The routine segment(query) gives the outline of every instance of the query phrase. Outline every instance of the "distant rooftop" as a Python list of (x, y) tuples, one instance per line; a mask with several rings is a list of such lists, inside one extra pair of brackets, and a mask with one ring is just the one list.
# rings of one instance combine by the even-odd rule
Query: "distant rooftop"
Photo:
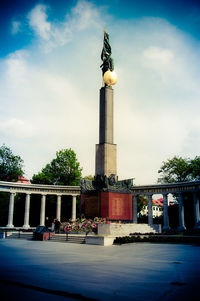
[(19, 175), (17, 183), (30, 184), (31, 184), (29, 180), (27, 178), (20, 176)]

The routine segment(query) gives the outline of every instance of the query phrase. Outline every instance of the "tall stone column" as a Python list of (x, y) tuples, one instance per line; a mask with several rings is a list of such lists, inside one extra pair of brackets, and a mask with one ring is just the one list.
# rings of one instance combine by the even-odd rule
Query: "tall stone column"
[(41, 204), (40, 219), (40, 226), (45, 226), (45, 213), (46, 199), (46, 195), (44, 194), (42, 194), (41, 200)]
[(168, 194), (163, 194), (163, 219), (164, 221), (163, 230), (169, 230), (169, 225), (168, 210)]
[(72, 221), (75, 221), (76, 219), (76, 195), (73, 195), (72, 198)]
[(138, 223), (137, 216), (137, 197), (135, 194), (133, 197), (133, 223)]
[(183, 197), (181, 191), (178, 195), (179, 211), (179, 225), (178, 230), (185, 230), (184, 216), (184, 212)]
[(194, 203), (194, 228), (196, 229), (200, 229), (200, 223), (199, 208), (199, 200), (198, 193), (196, 192), (193, 193)]
[(14, 227), (13, 222), (14, 206), (14, 201), (15, 193), (11, 192), (13, 193), (10, 193), (9, 209), (8, 216), (8, 222), (7, 226), (8, 228), (12, 228)]
[(56, 219), (60, 221), (61, 219), (61, 195), (58, 194), (57, 197), (56, 212)]
[(152, 195), (148, 195), (148, 223), (150, 226), (153, 225), (153, 221), (152, 210)]
[(106, 143), (113, 144), (114, 137), (113, 132), (113, 91), (112, 87), (102, 87), (100, 90), (100, 114), (99, 118), (100, 122), (99, 133), (99, 143), (101, 144)]
[(116, 144), (113, 144), (114, 140), (113, 127), (113, 91), (112, 87), (105, 86), (100, 89), (100, 115), (99, 138), (99, 144), (96, 145), (96, 161), (95, 176), (99, 175), (104, 176), (105, 174), (108, 178), (112, 174), (117, 175), (117, 171)]
[(24, 229), (28, 229), (30, 228), (29, 221), (30, 205), (30, 195), (28, 192), (26, 195), (25, 206), (24, 219), (24, 223), (23, 227)]

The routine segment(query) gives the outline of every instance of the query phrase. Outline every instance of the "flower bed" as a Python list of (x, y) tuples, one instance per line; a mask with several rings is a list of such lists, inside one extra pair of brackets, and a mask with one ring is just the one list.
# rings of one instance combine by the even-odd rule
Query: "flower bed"
[(62, 223), (63, 231), (69, 233), (84, 233), (84, 232), (88, 233), (92, 232), (97, 234), (98, 224), (103, 224), (108, 223), (110, 222), (105, 219), (107, 218), (101, 218), (95, 217), (93, 221), (93, 219), (88, 219), (84, 218), (78, 219), (75, 221), (69, 220), (68, 222), (64, 222)]

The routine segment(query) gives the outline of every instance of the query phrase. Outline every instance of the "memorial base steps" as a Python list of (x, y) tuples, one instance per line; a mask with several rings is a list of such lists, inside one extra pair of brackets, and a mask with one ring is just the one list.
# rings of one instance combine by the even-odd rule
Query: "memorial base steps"
[(19, 239), (32, 240), (32, 236), (33, 236), (31, 232), (26, 233), (16, 232), (7, 232), (9, 233), (5, 233), (5, 238), (8, 239)]
[(72, 243), (81, 244), (85, 244), (86, 236), (87, 235), (71, 234), (55, 234), (51, 239), (51, 241), (60, 242)]

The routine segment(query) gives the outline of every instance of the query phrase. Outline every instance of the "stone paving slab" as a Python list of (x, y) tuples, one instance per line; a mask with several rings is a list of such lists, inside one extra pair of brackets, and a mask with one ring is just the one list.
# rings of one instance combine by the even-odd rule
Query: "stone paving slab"
[[(53, 293), (57, 290), (74, 294), (78, 294), (86, 298), (101, 300), (162, 300), (166, 301), (171, 300), (179, 300), (179, 296), (182, 300), (195, 300), (196, 295), (200, 279), (200, 247), (191, 245), (136, 243), (118, 246), (100, 247), (102, 246), (67, 244), (46, 241), (0, 240), (0, 247), (1, 260), (0, 267), (0, 279), (12, 281), (22, 284), (35, 286), (37, 288), (51, 289)], [(58, 295), (54, 300), (61, 300)], [(79, 296), (77, 300), (81, 300)], [(61, 297), (67, 299), (67, 297)]]

